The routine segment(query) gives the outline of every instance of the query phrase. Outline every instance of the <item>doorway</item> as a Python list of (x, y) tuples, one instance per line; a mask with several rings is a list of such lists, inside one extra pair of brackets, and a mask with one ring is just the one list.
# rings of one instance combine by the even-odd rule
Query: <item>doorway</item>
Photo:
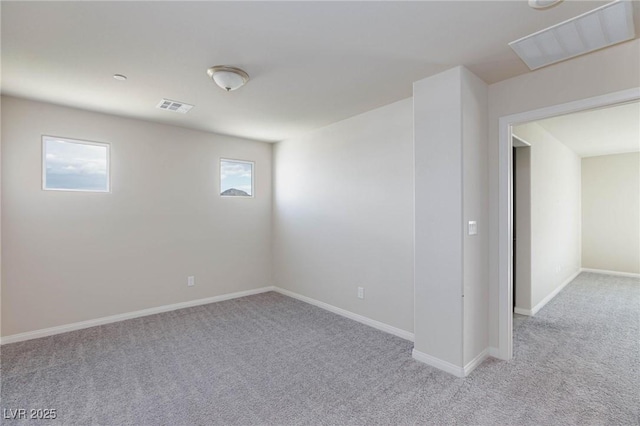
[(513, 357), (513, 307), (514, 293), (513, 289), (514, 275), (514, 253), (513, 178), (513, 138), (512, 127), (519, 124), (576, 112), (599, 108), (632, 101), (640, 99), (640, 87), (610, 94), (501, 117), (499, 121), (499, 218), (498, 253), (498, 323), (498, 350), (495, 355), (500, 359), (509, 360)]
[(513, 255), (512, 262), (513, 280), (512, 303), (514, 323), (523, 321), (528, 313), (522, 310), (522, 307), (529, 303), (531, 282), (531, 170), (531, 153), (530, 143), (524, 139), (514, 134), (512, 138), (512, 198), (513, 202), (512, 249)]

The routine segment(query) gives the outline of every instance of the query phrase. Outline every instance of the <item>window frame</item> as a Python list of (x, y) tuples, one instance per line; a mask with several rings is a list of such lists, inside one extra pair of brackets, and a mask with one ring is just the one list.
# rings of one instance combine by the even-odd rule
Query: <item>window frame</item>
[[(61, 137), (43, 134), (41, 138), (41, 158), (42, 164), (41, 168), (42, 176), (42, 190), (47, 191), (81, 192), (102, 193), (111, 193), (110, 147), (111, 147), (110, 143), (90, 141), (70, 138), (66, 137)], [(107, 185), (105, 190), (99, 189), (79, 189), (57, 188), (47, 188), (46, 171), (47, 161), (46, 156), (47, 152), (46, 143), (49, 140), (55, 140), (69, 143), (87, 145), (106, 147), (106, 171)]]
[[(219, 180), (218, 191), (220, 198), (243, 199), (251, 199), (255, 198), (255, 161), (235, 159), (224, 157), (220, 157), (218, 164), (218, 182)], [(222, 195), (222, 177), (221, 179), (222, 163), (223, 161), (247, 164), (251, 164), (251, 195), (246, 196)]]

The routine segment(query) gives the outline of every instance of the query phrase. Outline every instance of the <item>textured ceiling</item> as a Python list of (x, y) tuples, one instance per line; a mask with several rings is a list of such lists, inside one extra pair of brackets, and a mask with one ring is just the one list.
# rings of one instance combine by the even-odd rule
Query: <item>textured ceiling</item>
[[(509, 42), (599, 6), (605, 2), (567, 1), (547, 11), (529, 9), (526, 1), (466, 2), (82, 2), (2, 2), (2, 93), (81, 108), (266, 141), (282, 140), (410, 96), (413, 82), (457, 65), (465, 65), (490, 84), (529, 71), (508, 46)], [(227, 94), (207, 78), (206, 68), (221, 64), (239, 66), (251, 74), (251, 81), (241, 89)], [(163, 97), (196, 105), (187, 115), (177, 114), (154, 108)], [(128, 75), (126, 83), (112, 79), (114, 72)]]

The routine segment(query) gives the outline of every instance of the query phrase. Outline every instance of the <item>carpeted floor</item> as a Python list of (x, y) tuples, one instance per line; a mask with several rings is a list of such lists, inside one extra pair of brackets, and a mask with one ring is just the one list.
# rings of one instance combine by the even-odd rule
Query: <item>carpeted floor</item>
[[(509, 363), (489, 359), (465, 379), (458, 379), (411, 359), (411, 343), (282, 295), (269, 293), (141, 318), (2, 347), (2, 409), (57, 409), (57, 419), (38, 424), (105, 424), (176, 425), (199, 424), (275, 424), (390, 425), (395, 424), (544, 425), (639, 424), (640, 384), (639, 380), (640, 286), (637, 279), (583, 273), (533, 318), (519, 322), (515, 331), (515, 359)], [(4, 420), (4, 424), (24, 423)]]

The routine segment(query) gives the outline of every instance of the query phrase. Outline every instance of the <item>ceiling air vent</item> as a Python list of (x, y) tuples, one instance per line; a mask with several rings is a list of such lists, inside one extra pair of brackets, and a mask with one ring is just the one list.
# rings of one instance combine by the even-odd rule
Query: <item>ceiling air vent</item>
[(556, 25), (510, 43), (509, 45), (527, 65), (532, 70), (584, 54), (625, 41), (635, 38), (631, 1), (618, 0)]
[(177, 112), (185, 114), (194, 106), (183, 102), (180, 102), (167, 99), (162, 99), (156, 107), (160, 109)]

